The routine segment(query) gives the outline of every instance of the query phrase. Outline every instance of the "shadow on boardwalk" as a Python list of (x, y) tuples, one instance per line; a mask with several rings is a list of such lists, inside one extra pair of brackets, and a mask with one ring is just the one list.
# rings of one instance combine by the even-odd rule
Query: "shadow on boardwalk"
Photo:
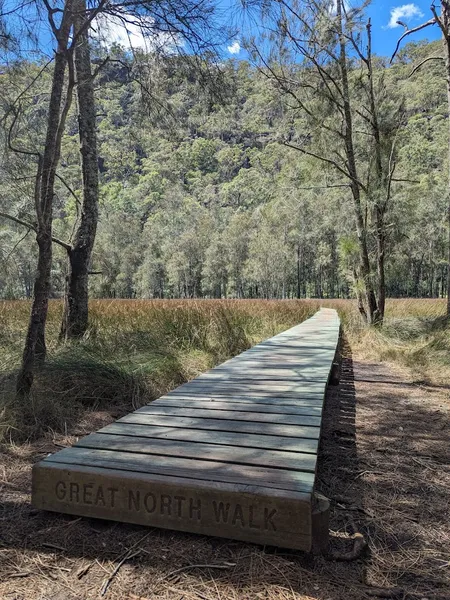
[[(318, 473), (318, 489), (332, 500), (331, 529), (331, 547), (336, 552), (345, 552), (354, 546), (348, 535), (354, 526), (363, 533), (369, 544), (369, 551), (352, 562), (344, 562), (214, 538), (45, 513), (31, 509), (29, 502), (30, 465), (47, 453), (59, 449), (51, 442), (5, 448), (0, 456), (0, 599), (5, 600), (89, 600), (99, 597), (105, 582), (123, 558), (130, 556), (112, 579), (104, 597), (116, 600), (196, 600), (284, 600), (358, 600), (375, 596), (414, 600), (443, 600), (450, 597), (449, 562), (450, 533), (448, 516), (449, 458), (448, 396), (432, 388), (412, 386), (400, 375), (381, 365), (354, 362), (346, 346), (340, 386), (328, 388)], [(55, 443), (66, 444), (69, 440), (57, 439)], [(101, 426), (97, 419), (91, 429)]]

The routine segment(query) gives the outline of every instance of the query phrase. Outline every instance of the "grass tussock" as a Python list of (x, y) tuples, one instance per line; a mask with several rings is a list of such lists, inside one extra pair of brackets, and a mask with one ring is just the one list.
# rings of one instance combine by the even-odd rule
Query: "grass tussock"
[(450, 379), (450, 326), (445, 316), (446, 306), (446, 299), (410, 299), (406, 300), (392, 300), (388, 302), (384, 327), (380, 329), (370, 328), (350, 329), (350, 338), (354, 352), (361, 357), (379, 361), (384, 361), (397, 364), (409, 369), (413, 380), (438, 385), (446, 385)]
[(90, 306), (90, 328), (83, 340), (62, 346), (57, 344), (62, 310), (62, 301), (51, 301), (47, 329), (48, 360), (36, 373), (32, 401), (22, 406), (15, 399), (14, 389), (15, 379), (21, 356), (30, 307), (28, 301), (0, 302), (0, 439), (32, 439), (49, 431), (68, 432), (86, 410), (105, 410), (123, 414), (149, 401), (261, 341), (305, 320), (321, 306), (337, 308), (354, 353), (362, 357), (401, 364), (412, 369), (416, 379), (442, 383), (450, 378), (450, 333), (445, 320), (445, 300), (388, 300), (385, 323), (382, 329), (364, 327), (354, 302), (347, 300), (303, 300), (275, 301), (253, 300), (93, 300)]

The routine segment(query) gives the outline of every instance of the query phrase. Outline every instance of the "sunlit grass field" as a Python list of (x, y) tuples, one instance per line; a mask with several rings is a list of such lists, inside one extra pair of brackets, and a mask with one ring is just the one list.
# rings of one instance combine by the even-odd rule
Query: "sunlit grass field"
[(90, 304), (90, 328), (84, 340), (60, 346), (58, 339), (63, 307), (62, 301), (54, 300), (50, 302), (47, 330), (48, 359), (44, 367), (37, 371), (32, 401), (25, 406), (18, 406), (14, 398), (14, 382), (22, 351), (30, 307), (27, 301), (0, 301), (0, 437), (31, 438), (50, 430), (60, 431), (68, 428), (85, 408), (116, 410), (126, 412), (160, 395), (259, 342), (303, 321), (323, 306), (336, 308), (340, 314), (344, 331), (354, 352), (361, 357), (396, 362), (413, 368), (417, 378), (441, 381), (450, 374), (450, 334), (443, 320), (446, 301), (433, 299), (388, 300), (385, 325), (382, 331), (364, 327), (354, 302), (349, 300), (93, 300)]

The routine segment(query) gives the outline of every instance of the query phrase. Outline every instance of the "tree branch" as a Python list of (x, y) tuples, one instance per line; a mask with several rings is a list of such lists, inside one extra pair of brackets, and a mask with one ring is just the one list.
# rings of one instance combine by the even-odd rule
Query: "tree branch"
[(432, 56), (427, 58), (422, 61), (415, 67), (414, 68), (408, 76), (408, 78), (415, 74), (426, 62), (434, 60), (439, 60), (444, 61), (444, 58), (440, 56)]
[(449, 38), (448, 33), (441, 20), (437, 14), (436, 9), (434, 5), (434, 3), (433, 2), (430, 8), (430, 9), (433, 14), (435, 20), (441, 30), (442, 33), (445, 40), (448, 41)]
[(13, 247), (4, 260), (5, 260), (6, 263), (12, 255), (16, 249), (29, 234), (31, 230), (27, 230), (26, 232), (20, 239)]
[(55, 173), (55, 175), (61, 182), (66, 188), (73, 197), (75, 200), (77, 204), (81, 206), (81, 202), (80, 200), (74, 191), (62, 176), (57, 173)]
[(420, 184), (420, 181), (418, 180), (414, 180), (402, 178), (393, 178), (393, 177), (390, 179), (394, 182), (402, 182), (416, 184)]
[(350, 184), (326, 184), (328, 185), (320, 186), (316, 186), (298, 187), (295, 189), (306, 190), (313, 190), (317, 189), (321, 190), (321, 189), (342, 188), (350, 188)]
[(400, 37), (397, 42), (395, 50), (390, 60), (391, 65), (395, 57), (400, 47), (400, 45), (404, 38), (429, 26), (436, 24), (436, 17), (433, 18), (426, 22), (414, 28), (406, 30)]
[(14, 147), (12, 141), (12, 133), (18, 119), (19, 113), (13, 110), (14, 117), (10, 127), (9, 128), (7, 136), (7, 144), (9, 149), (13, 152), (30, 156), (34, 156), (40, 158), (41, 154), (38, 152), (33, 151)]
[(310, 156), (333, 166), (347, 178), (357, 184), (366, 193), (367, 189), (365, 185), (357, 179), (353, 178), (349, 172), (342, 167), (334, 160), (317, 154), (313, 152), (291, 143), (284, 141), (283, 145), (297, 150), (306, 155)]
[(8, 110), (5, 114), (2, 120), (6, 118), (17, 103), (31, 88), (34, 84), (39, 78), (42, 74), (53, 61), (55, 57), (51, 57), (44, 65), (39, 71), (36, 76), (32, 78), (31, 82), (24, 88), (14, 100)]
[[(0, 211), (0, 217), (10, 220), (27, 228), (37, 233), (37, 226), (31, 223), (26, 222), (19, 218)], [(71, 252), (73, 247), (69, 244), (63, 241), (58, 238), (52, 236), (52, 241), (57, 244), (64, 248), (67, 252)]]

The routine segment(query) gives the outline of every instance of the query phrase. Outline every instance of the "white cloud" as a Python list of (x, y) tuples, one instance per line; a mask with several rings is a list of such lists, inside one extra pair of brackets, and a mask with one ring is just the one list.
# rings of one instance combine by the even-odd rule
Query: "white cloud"
[(396, 22), (399, 20), (405, 21), (407, 22), (416, 18), (420, 18), (424, 16), (422, 12), (418, 6), (414, 3), (410, 3), (392, 8), (390, 15), (390, 20), (387, 26), (389, 28), (394, 28), (400, 25)]
[(102, 14), (93, 21), (92, 29), (95, 37), (105, 46), (109, 46), (117, 44), (127, 49), (141, 49), (148, 52), (158, 49), (165, 49), (166, 51), (173, 52), (176, 46), (180, 46), (181, 42), (176, 36), (169, 33), (155, 31), (153, 26), (154, 20), (150, 17), (137, 17), (125, 14), (122, 17)]
[(237, 54), (240, 52), (241, 48), (240, 44), (238, 41), (234, 41), (231, 45), (227, 47), (228, 52), (232, 54)]

